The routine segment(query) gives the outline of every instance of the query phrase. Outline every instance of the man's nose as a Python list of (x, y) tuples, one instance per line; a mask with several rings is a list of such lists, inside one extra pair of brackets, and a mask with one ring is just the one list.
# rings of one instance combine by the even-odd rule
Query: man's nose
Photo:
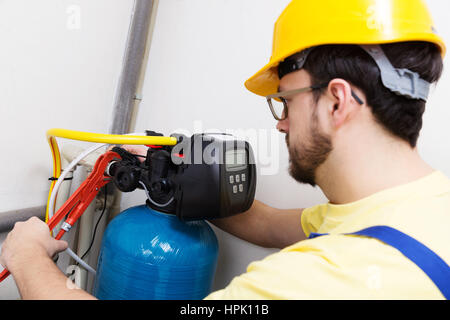
[(289, 129), (289, 122), (288, 118), (287, 118), (283, 120), (279, 120), (276, 126), (276, 129), (281, 132), (284, 133), (288, 133)]

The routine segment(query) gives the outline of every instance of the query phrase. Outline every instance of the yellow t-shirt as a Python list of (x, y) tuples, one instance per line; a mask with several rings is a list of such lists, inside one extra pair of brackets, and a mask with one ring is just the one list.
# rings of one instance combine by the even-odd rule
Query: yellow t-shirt
[(205, 299), (443, 299), (443, 296), (435, 285), (423, 271), (396, 249), (373, 238), (343, 234), (358, 231), (371, 226), (384, 225), (394, 228), (414, 238), (432, 250), (450, 266), (450, 180), (440, 172), (436, 171), (431, 174), (413, 182), (379, 192), (361, 200), (344, 205), (322, 204), (304, 210), (301, 218), (302, 228), (307, 236), (312, 232), (327, 233), (331, 235), (301, 241), (248, 266), (246, 273), (234, 278), (226, 288), (209, 294)]

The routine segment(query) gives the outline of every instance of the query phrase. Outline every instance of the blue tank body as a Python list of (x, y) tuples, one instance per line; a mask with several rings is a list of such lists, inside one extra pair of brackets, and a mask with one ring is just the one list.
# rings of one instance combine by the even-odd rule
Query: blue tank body
[(202, 221), (182, 222), (174, 215), (162, 213), (143, 205), (126, 209), (110, 222), (104, 234), (98, 261), (96, 278), (93, 293), (98, 299), (153, 300), (194, 300), (203, 298), (210, 293), (216, 267), (218, 254), (218, 243), (214, 232), (206, 222)]

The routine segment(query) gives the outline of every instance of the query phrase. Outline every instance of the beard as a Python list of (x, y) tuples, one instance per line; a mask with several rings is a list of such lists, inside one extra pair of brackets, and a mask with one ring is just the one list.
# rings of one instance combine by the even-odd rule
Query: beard
[(316, 186), (316, 171), (319, 166), (325, 162), (333, 148), (330, 136), (321, 132), (319, 128), (317, 116), (313, 114), (312, 124), (308, 141), (302, 145), (299, 141), (292, 146), (290, 146), (289, 139), (289, 132), (286, 136), (286, 142), (289, 152), (289, 174), (297, 181), (304, 184), (309, 184), (314, 187)]

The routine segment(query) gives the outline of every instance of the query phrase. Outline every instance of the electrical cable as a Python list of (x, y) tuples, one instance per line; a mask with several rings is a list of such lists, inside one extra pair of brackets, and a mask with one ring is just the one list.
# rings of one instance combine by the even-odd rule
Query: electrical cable
[[(53, 180), (54, 185), (49, 198), (47, 210), (48, 220), (50, 220), (54, 214), (54, 206), (56, 201), (57, 193), (61, 185), (64, 181), (66, 177), (71, 171), (73, 169), (77, 166), (79, 162), (90, 154), (107, 145), (108, 144), (98, 144), (91, 147), (83, 152), (74, 159), (59, 176), (55, 183)], [(70, 256), (80, 265), (90, 272), (95, 274), (95, 270), (85, 262), (69, 248), (64, 251)]]
[[(73, 160), (65, 170), (61, 174), (55, 184), (51, 193), (48, 204), (48, 209), (47, 211), (49, 221), (54, 214), (54, 205), (56, 201), (56, 197), (60, 186), (65, 178), (74, 167), (77, 166), (80, 161), (90, 154), (94, 152), (102, 147), (106, 146), (108, 144), (101, 144), (99, 145), (95, 145), (90, 148), (86, 150)], [(95, 269), (94, 269), (85, 262), (68, 247), (65, 251), (69, 256), (73, 258), (76, 262), (87, 270), (95, 275), (96, 273)]]
[[(64, 129), (54, 128), (48, 130), (46, 134), (49, 145), (52, 153), (53, 165), (53, 177), (60, 177), (61, 171), (61, 156), (56, 138), (57, 137), (81, 141), (93, 142), (107, 144), (119, 144), (142, 145), (152, 144), (155, 145), (168, 145), (172, 146), (177, 144), (177, 139), (173, 137), (152, 136), (148, 136), (144, 133), (132, 133), (123, 135), (111, 134), (101, 134), (77, 131)], [(56, 185), (56, 181), (52, 181), (50, 188), (47, 202), (45, 223), (49, 221), (49, 209), (50, 205), (54, 205), (54, 199), (51, 199), (52, 192)]]
[[(60, 185), (70, 170), (64, 170), (64, 175), (61, 175), (61, 156), (57, 142), (56, 137), (60, 137), (74, 140), (104, 143), (101, 145), (90, 148), (96, 150), (106, 144), (121, 144), (144, 145), (151, 144), (172, 146), (177, 144), (177, 139), (173, 137), (149, 136), (130, 136), (134, 134), (124, 135), (98, 134), (61, 129), (51, 129), (47, 131), (47, 139), (51, 149), (53, 161), (53, 177), (58, 177), (58, 180), (51, 179), (52, 181), (49, 192), (46, 210), (46, 223), (50, 222), (50, 213), (53, 217), (53, 213), (57, 192)], [(95, 274), (95, 270), (88, 265), (82, 260), (69, 248), (64, 251), (67, 253), (89, 271)], [(5, 268), (0, 275), (0, 282), (9, 276), (10, 272)], [(69, 229), (61, 228), (58, 233), (55, 239), (59, 240)], [(71, 162), (75, 165), (79, 162)], [(173, 200), (172, 198), (169, 203)]]
[[(125, 135), (94, 134), (90, 133), (61, 129), (51, 129), (47, 131), (47, 138), (51, 148), (53, 159), (53, 176), (59, 179), (52, 181), (50, 189), (47, 207), (46, 221), (49, 221), (54, 214), (54, 209), (57, 193), (61, 184), (72, 169), (84, 158), (91, 153), (109, 144), (147, 144), (149, 143), (157, 145), (175, 145), (177, 142), (176, 138), (168, 137), (142, 136), (142, 133), (132, 133)], [(95, 142), (103, 142), (102, 144), (93, 146), (86, 150), (73, 160), (65, 170), (61, 174), (61, 158), (57, 142), (55, 137), (60, 137), (82, 141)], [(87, 270), (95, 275), (96, 271), (79, 257), (69, 248), (64, 251)], [(147, 197), (156, 205), (162, 205), (157, 204), (149, 197), (147, 189), (144, 187), (147, 193)], [(170, 204), (173, 200), (173, 197), (168, 203), (163, 206)]]
[[(74, 167), (83, 159), (88, 155), (93, 152), (108, 144), (101, 144), (99, 145), (95, 145), (81, 153), (78, 157), (76, 157), (62, 173), (57, 180), (51, 193), (48, 209), (48, 219), (50, 220), (54, 214), (54, 206), (58, 190), (65, 178)], [(95, 275), (96, 273), (95, 269), (94, 269), (85, 262), (75, 253), (68, 247), (65, 251), (68, 255), (72, 257), (76, 262), (87, 270)]]
[(93, 244), (95, 239), (96, 233), (99, 223), (101, 220), (106, 210), (107, 200), (107, 183), (104, 187), (105, 194), (104, 205), (101, 213), (98, 219), (94, 228), (93, 235), (89, 246), (85, 253), (82, 255), (80, 259), (82, 260), (89, 252)]

